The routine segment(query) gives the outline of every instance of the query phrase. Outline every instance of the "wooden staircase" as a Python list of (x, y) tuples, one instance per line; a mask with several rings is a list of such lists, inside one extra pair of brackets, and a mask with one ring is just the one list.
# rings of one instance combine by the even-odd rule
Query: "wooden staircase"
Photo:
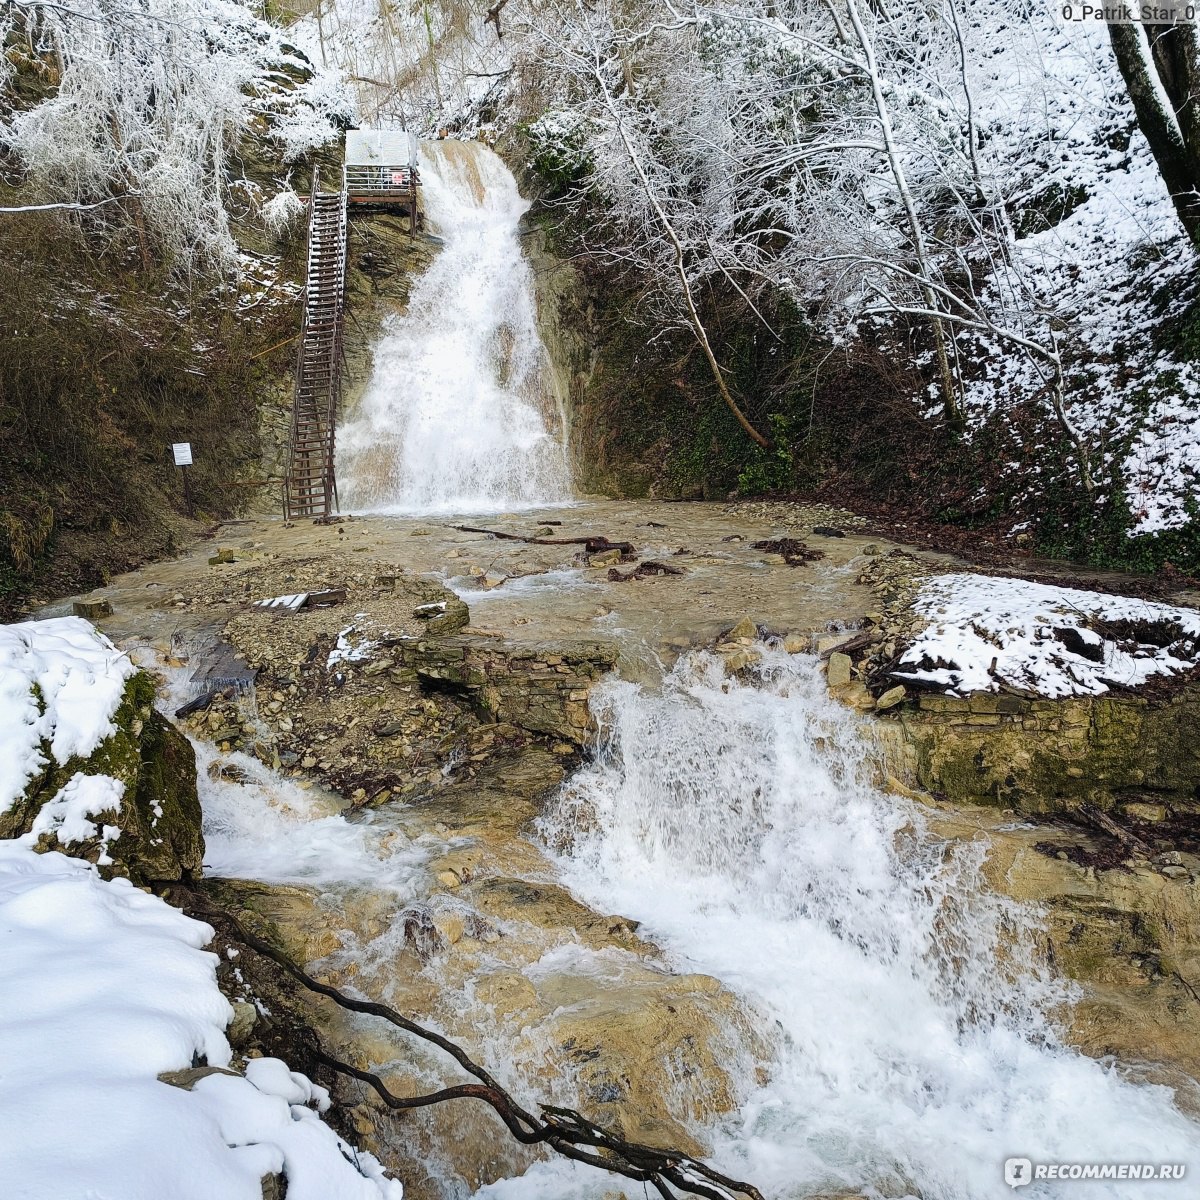
[(345, 192), (318, 192), (315, 179), (309, 202), (309, 243), (302, 329), (298, 353), (287, 472), (284, 487), (284, 507), (286, 519), (309, 516), (327, 520), (338, 505), (334, 470), (335, 428), (340, 406), (343, 317), (346, 261), (347, 217)]

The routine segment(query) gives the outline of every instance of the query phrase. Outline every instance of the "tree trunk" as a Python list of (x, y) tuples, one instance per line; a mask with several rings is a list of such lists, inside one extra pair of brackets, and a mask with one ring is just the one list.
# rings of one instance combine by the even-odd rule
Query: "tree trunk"
[(1152, 62), (1175, 116), (1182, 138), (1188, 166), (1194, 187), (1200, 179), (1200, 43), (1195, 26), (1182, 24), (1173, 26), (1145, 26), (1145, 35), (1149, 42)]
[[(1134, 108), (1139, 127), (1146, 139), (1184, 228), (1194, 245), (1200, 249), (1200, 161), (1189, 155), (1171, 91), (1184, 100), (1183, 108), (1189, 128), (1197, 121), (1192, 112), (1197, 101), (1187, 102), (1190, 92), (1190, 79), (1196, 63), (1194, 30), (1189, 43), (1167, 48), (1167, 39), (1160, 37), (1158, 54), (1152, 51), (1141, 26), (1110, 24), (1108, 29), (1115, 56)], [(1168, 77), (1161, 77), (1159, 59)]]
[(641, 158), (633, 144), (602, 72), (598, 65), (592, 71), (604, 104), (613, 122), (641, 188), (672, 248), (673, 266), (694, 336), (702, 351), (720, 395), (737, 422), (750, 438), (763, 449), (770, 449), (771, 442), (750, 423), (731, 393), (713, 349), (695, 299), (687, 271), (684, 247), (645, 170)]
[(847, 0), (847, 12), (863, 53), (887, 157), (907, 219), (917, 261), (918, 274), (922, 282), (920, 289), (927, 309), (934, 315), (931, 320), (944, 417), (948, 425), (955, 428), (962, 422), (957, 393), (948, 353), (946, 324), (940, 315), (941, 303), (930, 282), (931, 278), (930, 258), (923, 229), (902, 163), (880, 77), (873, 44), (862, 22), (855, 0)]

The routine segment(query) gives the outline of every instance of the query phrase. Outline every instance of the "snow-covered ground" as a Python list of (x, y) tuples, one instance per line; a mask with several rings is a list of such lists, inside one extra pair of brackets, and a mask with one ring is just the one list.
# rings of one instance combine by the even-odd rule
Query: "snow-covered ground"
[(900, 660), (896, 678), (939, 685), (953, 692), (995, 691), (1004, 685), (1050, 697), (1104, 693), (1112, 686), (1134, 686), (1155, 675), (1169, 675), (1188, 670), (1200, 662), (1200, 612), (1136, 599), (1013, 579), (961, 573), (935, 577), (924, 584), (912, 607), (931, 621)]
[[(122, 879), (104, 880), (94, 865), (56, 853), (35, 852), (38, 824), (19, 840), (0, 840), (0, 1140), (0, 1188), (7, 1200), (259, 1200), (263, 1176), (285, 1172), (289, 1200), (400, 1200), (401, 1184), (385, 1178), (379, 1162), (345, 1143), (318, 1116), (329, 1104), (325, 1092), (275, 1058), (251, 1060), (244, 1076), (219, 1071), (199, 1079), (189, 1091), (160, 1081), (159, 1074), (197, 1066), (227, 1068), (233, 1056), (224, 1032), (233, 1010), (217, 986), (217, 956), (204, 950), (214, 931)], [(134, 666), (81, 618), (62, 618), (0, 628), (0, 806), (7, 808), (51, 759), (60, 764), (93, 751), (114, 731), (113, 718)], [(90, 816), (119, 804), (118, 780), (80, 772), (44, 807), (38, 819), (65, 843), (91, 832)]]
[(401, 1185), (385, 1178), (377, 1161), (344, 1143), (317, 1115), (329, 1102), (323, 1091), (276, 1059), (251, 1060), (246, 1077), (217, 1073), (201, 1079), (188, 1091), (159, 1081), (157, 1075), (203, 1063), (225, 1068), (232, 1056), (223, 1031), (233, 1012), (216, 984), (216, 956), (203, 950), (213, 931), (121, 879), (105, 882), (89, 864), (56, 853), (40, 854), (14, 841), (0, 841), (0, 1144), (0, 1177), (10, 1200), (261, 1200), (263, 1175), (286, 1172), (290, 1200), (400, 1200)]
[[(1008, 203), (1016, 213), (1053, 213), (1020, 229), (1014, 250), (1042, 312), (1053, 313), (1063, 322), (1062, 347), (1068, 371), (1068, 411), (1100, 469), (1123, 491), (1132, 517), (1130, 535), (1150, 534), (1185, 525), (1200, 479), (1200, 371), (1189, 355), (1163, 347), (1159, 334), (1185, 308), (1196, 261), (1143, 135), (1137, 128), (1103, 23), (1060, 24), (1048, 8), (1032, 11), (1026, 28), (1011, 27), (991, 0), (971, 4), (968, 34), (975, 48), (974, 88), (989, 161), (1006, 186)], [(963, 402), (973, 424), (1027, 400), (1043, 386), (1027, 360), (1001, 346), (974, 345), (981, 369), (971, 376)], [(1034, 495), (1040, 486), (1028, 462), (1011, 466), (1026, 477)]]

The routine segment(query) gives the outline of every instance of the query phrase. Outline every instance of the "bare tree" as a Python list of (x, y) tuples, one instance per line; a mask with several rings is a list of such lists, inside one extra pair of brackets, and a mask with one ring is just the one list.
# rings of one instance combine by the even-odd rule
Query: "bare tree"
[[(854, 338), (865, 323), (931, 331), (929, 365), (944, 421), (958, 426), (965, 366), (999, 356), (1025, 365), (1032, 397), (1040, 400), (1070, 446), (1084, 490), (1096, 488), (1088, 437), (1070, 409), (1063, 343), (1065, 327), (1038, 281), (1039, 259), (1019, 244), (1011, 223), (1004, 174), (1011, 166), (994, 158), (981, 128), (976, 80), (986, 77), (989, 46), (970, 39), (991, 0), (942, 0), (934, 7), (863, 5), (860, 0), (734, 0), (718, 5), (633, 1), (621, 7), (532, 8), (522, 28), (532, 38), (540, 82), (559, 89), (552, 100), (580, 120), (551, 122), (574, 138), (584, 129), (591, 171), (586, 181), (622, 220), (616, 253), (685, 300), (713, 282), (734, 295), (765, 325), (763, 299), (782, 296), (814, 313), (835, 340)], [(1031, 26), (1018, 35), (1030, 42), (1030, 94), (1045, 80)]]
[[(632, 31), (622, 28), (605, 6), (586, 7), (577, 0), (573, 10), (565, 10), (563, 22), (552, 29), (541, 19), (526, 27), (526, 34), (553, 51), (557, 62), (569, 69), (575, 82), (575, 106), (582, 111), (596, 141), (605, 143), (599, 158), (606, 163), (605, 185), (634, 198), (624, 211), (624, 232), (631, 241), (622, 254), (638, 258), (639, 266), (653, 278), (661, 292), (677, 301), (685, 324), (700, 349), (720, 397), (744, 432), (760, 447), (769, 447), (769, 439), (753, 426), (734, 397), (711, 341), (697, 294), (697, 280), (703, 277), (709, 252), (705, 233), (686, 217), (695, 213), (695, 203), (685, 200), (682, 213), (677, 199), (689, 182), (652, 144), (663, 131), (652, 107), (638, 101), (633, 77), (641, 70), (636, 58), (663, 27)], [(676, 33), (688, 28), (688, 22), (675, 22)]]

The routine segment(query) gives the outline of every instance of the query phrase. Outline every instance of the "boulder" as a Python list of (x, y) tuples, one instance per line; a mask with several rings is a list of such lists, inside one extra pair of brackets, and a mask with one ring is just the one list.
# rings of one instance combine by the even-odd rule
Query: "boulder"
[(91, 620), (98, 617), (112, 614), (113, 610), (111, 602), (104, 598), (84, 598), (73, 601), (72, 606), (72, 614)]
[(840, 652), (835, 652), (830, 655), (827, 667), (827, 682), (830, 689), (846, 686), (850, 683), (852, 662), (848, 655)]
[(37, 845), (98, 863), (104, 876), (122, 875), (139, 884), (192, 879), (200, 875), (204, 851), (194, 752), (187, 739), (153, 708), (154, 686), (149, 676), (139, 671), (127, 681), (122, 699), (112, 719), (117, 729), (86, 757), (74, 757), (60, 766), (48, 755), (49, 766), (29, 783), (23, 795), (8, 809), (0, 813), (0, 837), (11, 838), (31, 832), (40, 811), (78, 777), (104, 777), (116, 781), (120, 795), (113, 807), (93, 814), (95, 835), (62, 843), (54, 832), (41, 834)]
[(723, 641), (734, 641), (740, 639), (756, 639), (758, 635), (758, 628), (756, 624), (749, 616), (745, 616), (732, 627), (723, 637)]

